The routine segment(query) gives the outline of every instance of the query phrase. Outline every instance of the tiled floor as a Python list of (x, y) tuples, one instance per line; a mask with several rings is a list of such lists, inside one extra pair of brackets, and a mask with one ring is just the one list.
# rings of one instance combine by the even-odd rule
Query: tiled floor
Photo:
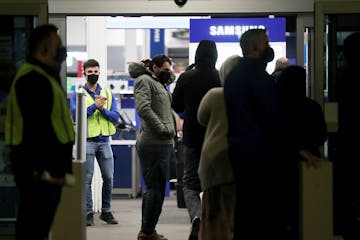
[[(99, 219), (99, 214), (94, 215), (95, 226), (87, 227), (87, 240), (136, 240), (137, 235), (141, 224), (141, 198), (133, 199), (119, 199), (113, 198), (112, 206), (115, 218), (119, 221), (119, 225), (108, 225)], [(171, 193), (171, 196), (165, 198), (164, 204), (157, 228), (158, 233), (165, 235), (170, 240), (186, 240), (188, 236), (191, 227), (187, 211), (186, 209), (177, 207), (176, 197)]]

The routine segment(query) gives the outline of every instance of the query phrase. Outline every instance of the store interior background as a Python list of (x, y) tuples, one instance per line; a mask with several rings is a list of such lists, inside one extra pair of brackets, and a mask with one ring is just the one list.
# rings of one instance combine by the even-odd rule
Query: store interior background
[[(103, 49), (103, 53), (99, 55), (104, 59), (97, 59), (100, 63), (100, 73), (99, 83), (103, 86), (109, 87), (117, 97), (119, 108), (135, 127), (138, 122), (133, 103), (133, 80), (128, 73), (128, 63), (151, 57), (152, 50), (150, 41), (150, 31), (163, 30), (163, 53), (170, 57), (173, 62), (173, 68), (176, 78), (184, 71), (188, 65), (194, 62), (193, 56), (194, 48), (190, 53), (189, 44), (189, 35), (190, 19), (203, 18), (210, 18), (210, 16), (142, 16), (137, 17), (117, 16), (68, 16), (66, 19), (66, 42), (68, 53), (66, 68), (67, 79), (66, 84), (68, 96), (77, 88), (86, 82), (82, 72), (82, 64), (89, 58), (97, 58), (98, 54), (93, 54), (88, 51), (88, 42), (91, 37), (87, 31), (91, 31), (88, 25), (94, 21), (103, 28), (99, 34), (105, 36), (100, 36), (95, 34), (98, 39), (96, 49)], [(296, 64), (296, 16), (286, 16), (286, 57), (290, 59), (291, 63)], [(215, 67), (219, 69), (223, 61), (228, 57), (234, 54), (241, 54), (240, 44), (236, 44), (233, 49), (229, 49), (218, 47), (219, 57)], [(274, 70), (275, 60), (269, 66), (268, 70), (270, 73)], [(172, 92), (176, 81), (168, 87)], [(268, 16), (255, 16), (258, 17), (270, 17)], [(272, 17), (284, 17), (282, 16), (269, 16)]]
[[(86, 16), (69, 16), (66, 18), (67, 30), (66, 37), (68, 53), (67, 64), (67, 77), (82, 77), (78, 64), (78, 62), (82, 62), (88, 58), (87, 47), (87, 23), (89, 18), (95, 18), (95, 21), (103, 21), (105, 24), (105, 41), (102, 43), (106, 46), (107, 64), (107, 71), (108, 79), (112, 79), (112, 76), (121, 75), (127, 75), (127, 70), (128, 62), (135, 61), (150, 57), (150, 29), (164, 29), (165, 34), (164, 39), (164, 54), (168, 55), (172, 60), (175, 74), (179, 75), (190, 64), (195, 60), (189, 58), (189, 26), (190, 19), (205, 18), (210, 18), (210, 16), (150, 16), (130, 17), (118, 16), (114, 17), (108, 16), (100, 16), (96, 17)], [(296, 16), (286, 16), (286, 54), (292, 63), (295, 63), (296, 53)], [(239, 44), (232, 52), (227, 54), (242, 54)], [(215, 67), (219, 69), (224, 59), (219, 59)], [(268, 16), (255, 16), (258, 17), (270, 17)], [(272, 17), (284, 17), (282, 16), (269, 16)]]
[[(107, 74), (107, 66), (111, 67), (112, 62), (106, 54), (108, 47), (115, 47), (110, 52), (118, 51), (114, 68), (116, 72), (122, 72), (126, 68), (126, 60), (139, 60), (150, 55), (146, 41), (147, 34), (142, 33), (141, 37), (137, 37), (138, 30), (130, 29), (116, 29), (122, 34), (105, 33), (109, 30), (99, 31), (93, 30), (92, 25), (105, 25), (105, 19), (111, 16), (139, 16), (144, 15), (165, 16), (190, 16), (195, 15), (223, 17), (247, 17), (251, 16), (266, 17), (265, 13), (286, 16), (286, 55), (290, 58), (296, 57), (296, 63), (302, 65), (307, 54), (312, 61), (309, 73), (314, 82), (311, 97), (323, 105), (331, 139), (337, 128), (335, 89), (336, 76), (343, 62), (341, 54), (343, 38), (351, 31), (359, 31), (359, 20), (360, 0), (306, 0), (302, 1), (288, 0), (260, 0), (256, 1), (238, 0), (190, 0), (182, 9), (175, 5), (173, 1), (157, 0), (105, 0), (101, 1), (93, 0), (0, 0), (1, 22), (5, 23), (0, 32), (5, 35), (10, 35), (14, 32), (15, 45), (17, 50), (23, 49), (26, 34), (32, 29), (35, 23), (51, 22), (59, 26), (62, 39), (69, 49), (82, 52), (101, 60), (102, 72)], [(331, 198), (331, 187), (326, 190), (312, 193), (305, 205), (304, 212), (312, 213), (307, 216), (308, 229), (314, 229), (317, 233), (321, 227), (331, 233), (332, 227)], [(0, 190), (2, 198), (1, 205), (1, 227), (0, 231), (2, 235), (8, 233), (2, 227), (4, 223), (15, 220), (14, 215), (14, 198), (9, 196), (14, 185), (12, 181), (4, 181), (10, 177), (2, 173), (0, 178), (1, 182)], [(64, 220), (65, 223), (58, 224), (75, 239), (82, 239), (75, 234), (81, 224)], [(72, 197), (64, 205), (64, 209), (72, 214), (77, 213), (73, 208), (79, 201), (81, 193), (75, 202)], [(78, 23), (68, 24), (71, 18), (82, 18), (81, 28), (75, 28), (75, 31), (69, 30)], [(24, 59), (24, 52), (18, 51), (13, 57), (18, 67)], [(302, 51), (305, 43), (314, 48), (312, 53), (309, 46), (309, 52)], [(9, 25), (12, 21), (9, 13), (14, 16), (13, 26)], [(77, 37), (82, 37), (82, 41), (73, 41)], [(2, 38), (2, 44), (10, 42), (6, 39)], [(68, 71), (69, 76), (74, 77), (74, 72)], [(186, 45), (173, 48), (184, 48), (189, 47)], [(66, 71), (64, 69), (62, 77), (64, 80)], [(335, 141), (330, 148), (336, 148)], [(71, 83), (63, 85), (71, 88)], [(106, 44), (99, 45), (95, 40)], [(313, 213), (321, 213), (316, 217)], [(302, 34), (310, 33), (308, 37)], [(77, 187), (74, 192), (80, 192)], [(184, 57), (183, 61), (190, 61)], [(98, 54), (99, 50), (105, 53)], [(184, 29), (181, 27), (172, 29)], [(34, 7), (33, 1), (37, 3)], [(297, 49), (295, 54), (295, 44)], [(106, 78), (106, 74), (101, 75)]]
[[(177, 77), (189, 64), (188, 56), (189, 56), (189, 17), (162, 17), (158, 18), (149, 16), (145, 17), (121, 17), (99, 16), (95, 17), (77, 16), (67, 17), (66, 23), (67, 25), (67, 32), (66, 37), (68, 53), (67, 62), (67, 89), (68, 95), (81, 85), (85, 83), (85, 79), (82, 72), (82, 64), (89, 58), (96, 58), (95, 56), (88, 53), (87, 42), (87, 35), (89, 19), (94, 21), (103, 23), (105, 36), (98, 47), (105, 50), (103, 59), (99, 59), (101, 73), (99, 80), (100, 84), (112, 90), (118, 101), (119, 110), (125, 115), (124, 118), (129, 118), (134, 126), (138, 125), (136, 119), (135, 108), (133, 98), (133, 84), (134, 80), (128, 75), (128, 66), (129, 62), (137, 62), (143, 59), (151, 57), (150, 40), (150, 33), (151, 29), (159, 29), (160, 25), (163, 31), (164, 53), (168, 55), (173, 61), (173, 70)], [(169, 90), (173, 89), (174, 85), (173, 83)]]
[[(140, 125), (140, 121), (135, 109), (133, 90), (134, 79), (128, 75), (128, 63), (151, 57), (159, 53), (163, 53), (170, 57), (173, 62), (173, 69), (177, 78), (184, 71), (188, 65), (194, 62), (194, 55), (197, 45), (193, 43), (189, 44), (190, 24), (190, 19), (209, 18), (211, 16), (139, 16), (135, 17), (121, 16), (66, 16), (66, 44), (68, 52), (66, 67), (66, 86), (68, 97), (80, 86), (86, 82), (83, 73), (82, 65), (88, 58), (96, 58), (100, 64), (100, 73), (99, 82), (101, 86), (111, 89), (117, 101), (120, 114), (126, 122), (128, 129), (120, 130), (112, 137), (112, 145), (115, 159), (114, 192), (133, 196), (137, 196), (141, 191), (138, 180), (140, 175), (137, 163), (133, 156), (136, 134)], [(262, 15), (255, 18), (275, 18), (280, 17), (285, 18), (285, 27), (286, 43), (282, 43), (281, 54), (285, 54), (294, 65), (296, 61), (296, 16), (274, 16)], [(242, 55), (239, 43), (237, 39), (232, 48), (224, 47), (224, 43), (217, 43), (219, 57), (216, 66), (219, 70), (223, 61), (228, 57), (234, 54)], [(95, 209), (100, 207), (101, 200), (98, 193), (101, 184), (98, 166), (95, 165), (93, 194)], [(156, 34), (163, 38), (160, 42), (163, 46), (154, 46)], [(268, 72), (270, 73), (274, 70), (275, 60), (269, 66)], [(169, 91), (173, 91), (176, 81), (169, 86)], [(153, 50), (158, 47), (158, 52)], [(250, 16), (243, 16), (244, 19)]]

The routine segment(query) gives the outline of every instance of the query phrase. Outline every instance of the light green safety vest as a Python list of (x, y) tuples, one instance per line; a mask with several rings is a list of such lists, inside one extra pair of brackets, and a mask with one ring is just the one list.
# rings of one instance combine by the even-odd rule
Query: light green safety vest
[[(116, 133), (116, 129), (113, 123), (104, 117), (98, 109), (89, 117), (88, 118), (87, 124), (88, 132), (88, 138), (96, 137), (100, 135), (105, 136), (111, 136)], [(108, 110), (110, 110), (112, 101), (112, 95), (110, 91), (111, 90), (105, 89), (104, 88), (100, 91), (100, 95), (106, 97), (107, 99), (107, 103), (103, 106)], [(95, 102), (94, 100), (89, 93), (85, 90), (87, 97), (87, 107), (91, 106)]]
[(34, 71), (44, 76), (50, 82), (53, 92), (53, 106), (51, 114), (51, 122), (58, 141), (64, 144), (67, 143), (74, 142), (75, 134), (65, 92), (61, 86), (54, 77), (47, 73), (40, 67), (26, 62), (19, 70), (11, 87), (8, 97), (5, 124), (5, 142), (9, 145), (18, 145), (22, 143), (23, 139), (23, 117), (18, 104), (15, 89), (15, 85), (18, 79), (30, 72)]

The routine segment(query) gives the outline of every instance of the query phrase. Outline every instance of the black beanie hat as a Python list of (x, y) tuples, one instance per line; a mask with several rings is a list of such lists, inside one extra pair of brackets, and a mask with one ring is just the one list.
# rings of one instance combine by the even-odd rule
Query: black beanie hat
[(195, 62), (197, 62), (199, 60), (209, 60), (216, 61), (218, 56), (216, 45), (216, 44), (214, 41), (210, 40), (201, 40), (197, 48), (195, 55)]

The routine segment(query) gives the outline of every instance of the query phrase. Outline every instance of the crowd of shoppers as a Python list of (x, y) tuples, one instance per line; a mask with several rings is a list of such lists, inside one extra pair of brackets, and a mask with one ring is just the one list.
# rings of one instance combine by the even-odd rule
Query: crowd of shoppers
[[(184, 116), (183, 128), (184, 160), (183, 188), (185, 201), (192, 226), (188, 240), (238, 239), (246, 235), (256, 239), (273, 237), (282, 240), (299, 240), (299, 184), (298, 167), (299, 161), (321, 158), (321, 149), (327, 138), (327, 130), (321, 106), (306, 96), (306, 70), (302, 67), (289, 65), (287, 59), (278, 59), (279, 68), (271, 75), (266, 72), (267, 63), (273, 61), (274, 55), (266, 31), (262, 29), (251, 29), (241, 35), (240, 44), (243, 56), (235, 55), (228, 58), (218, 71), (215, 67), (218, 55), (216, 44), (213, 40), (200, 40), (195, 55), (195, 62), (179, 76), (172, 94), (167, 86), (175, 80), (170, 57), (161, 54), (147, 60), (129, 63), (129, 74), (135, 79), (134, 92), (136, 111), (140, 117), (141, 125), (136, 141), (136, 147), (145, 184), (142, 199), (141, 227), (137, 236), (137, 240), (168, 240), (155, 230), (161, 214), (169, 172), (170, 159), (174, 154), (174, 138), (179, 127), (179, 113)], [(71, 118), (76, 119), (76, 92), (71, 96), (70, 103), (71, 116), (67, 110), (66, 97), (60, 83), (59, 70), (66, 56), (66, 50), (62, 45), (56, 26), (48, 24), (34, 29), (29, 40), (29, 55), (25, 64), (20, 68), (10, 89), (7, 108), (5, 134), (8, 157), (20, 195), (20, 202), (16, 226), (16, 239), (47, 239), (60, 200), (62, 187), (66, 182), (66, 176), (72, 173), (71, 165), (74, 134)], [(86, 82), (81, 88), (85, 90), (87, 101), (86, 184), (86, 225), (94, 225), (92, 195), (91, 189), (95, 158), (99, 165), (103, 181), (100, 219), (109, 224), (118, 224), (111, 211), (114, 165), (114, 160), (109, 138), (116, 132), (115, 124), (119, 121), (120, 116), (115, 98), (110, 90), (102, 87), (98, 82), (100, 67), (96, 59), (89, 59), (82, 65)], [(357, 128), (350, 116), (352, 99), (356, 95), (349, 87), (357, 77), (355, 69), (359, 61), (359, 33), (354, 33), (344, 41), (344, 54), (348, 64), (339, 93), (339, 133), (342, 144), (342, 154), (350, 160), (355, 148), (352, 142), (347, 141)], [(348, 165), (337, 163), (336, 188), (341, 194), (335, 205), (336, 213), (342, 215), (336, 228), (346, 240), (358, 239), (360, 235), (354, 207), (360, 198), (352, 191), (357, 185), (359, 164), (353, 161)], [(31, 93), (40, 88), (42, 93), (42, 108), (28, 106)], [(48, 151), (57, 152), (50, 158), (35, 153), (33, 142), (42, 142)], [(29, 154), (36, 154), (35, 161), (27, 161)], [(352, 187), (351, 192), (343, 190), (344, 185)], [(271, 216), (271, 221), (263, 216)]]

